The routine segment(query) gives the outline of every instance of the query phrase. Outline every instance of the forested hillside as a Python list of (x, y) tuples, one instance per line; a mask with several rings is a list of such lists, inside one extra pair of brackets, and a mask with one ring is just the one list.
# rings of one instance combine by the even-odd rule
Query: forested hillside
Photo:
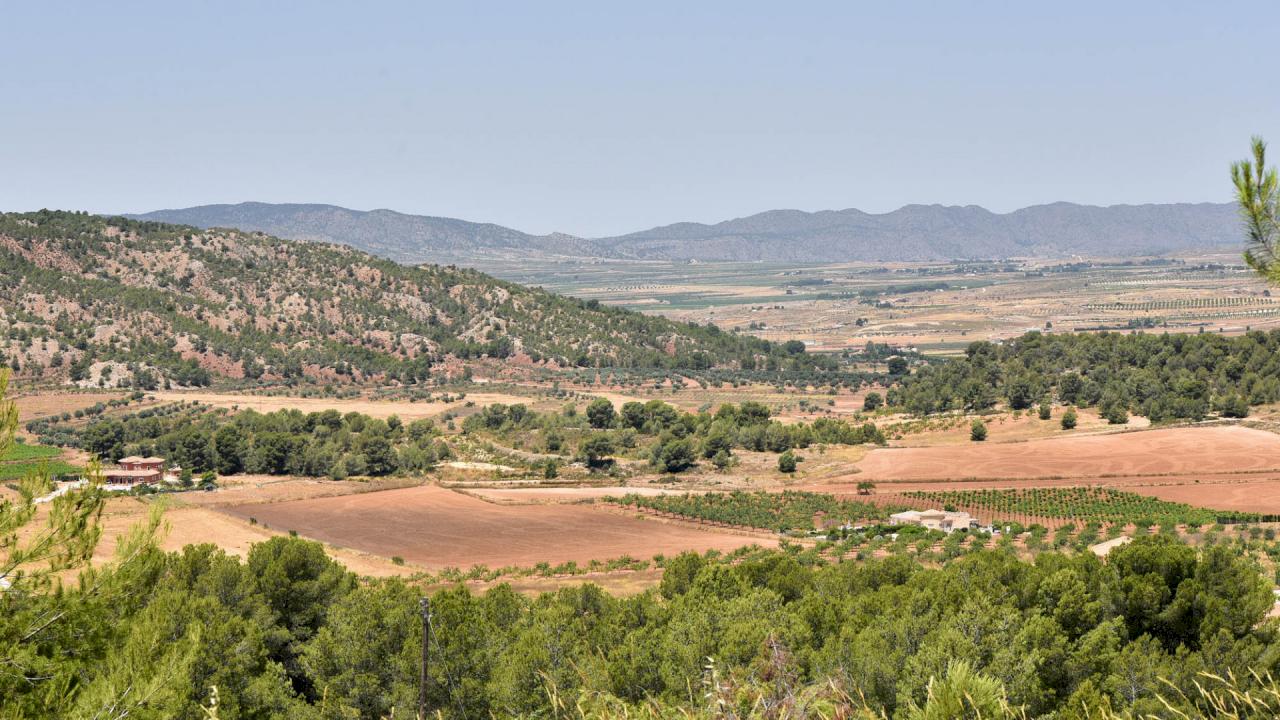
[(433, 368), (448, 358), (508, 358), (527, 364), (635, 368), (808, 367), (802, 350), (721, 332), (715, 327), (676, 323), (501, 281), (475, 271), (435, 265), (408, 267), (344, 247), (284, 240), (261, 234), (187, 227), (66, 212), (0, 214), (0, 326), (2, 359), (22, 377), (45, 376), (101, 386), (205, 385), (220, 377), (336, 381), (421, 382), (433, 376)]

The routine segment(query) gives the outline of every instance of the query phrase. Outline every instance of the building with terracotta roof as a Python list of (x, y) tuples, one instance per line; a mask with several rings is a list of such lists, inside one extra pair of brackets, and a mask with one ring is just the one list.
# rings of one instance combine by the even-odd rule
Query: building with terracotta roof
[(121, 470), (153, 470), (162, 472), (166, 461), (162, 458), (153, 456), (148, 457), (130, 456), (121, 459), (118, 464)]
[(103, 469), (102, 474), (106, 483), (116, 485), (134, 485), (159, 483), (163, 477), (165, 466), (165, 459), (157, 457), (148, 457), (130, 456), (121, 459), (118, 463), (119, 467)]

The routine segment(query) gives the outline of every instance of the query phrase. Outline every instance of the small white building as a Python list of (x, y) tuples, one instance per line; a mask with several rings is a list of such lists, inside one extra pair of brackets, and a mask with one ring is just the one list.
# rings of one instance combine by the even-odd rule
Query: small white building
[(963, 531), (977, 525), (976, 521), (968, 512), (956, 512), (931, 509), (923, 511), (910, 510), (891, 515), (890, 520), (897, 524), (904, 524), (918, 525), (931, 530), (939, 530), (944, 532)]

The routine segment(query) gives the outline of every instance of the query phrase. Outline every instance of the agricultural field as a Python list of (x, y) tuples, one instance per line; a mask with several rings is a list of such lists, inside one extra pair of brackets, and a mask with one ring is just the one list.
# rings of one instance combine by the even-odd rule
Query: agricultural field
[(1126, 476), (1165, 477), (1223, 473), (1256, 473), (1280, 471), (1280, 434), (1239, 426), (1214, 426), (1210, 427), (1180, 427), (1105, 434), (1081, 434), (1027, 442), (997, 443), (994, 429), (989, 442), (942, 446), (874, 449), (857, 466), (854, 478), (887, 481), (1050, 480), (1062, 478), (1117, 478)]
[(464, 398), (447, 402), (418, 402), (406, 400), (382, 400), (361, 396), (344, 398), (304, 397), (285, 395), (275, 395), (197, 391), (156, 391), (153, 395), (162, 402), (195, 402), (216, 407), (238, 410), (250, 409), (263, 413), (285, 410), (295, 410), (305, 413), (334, 409), (344, 413), (355, 412), (381, 419), (396, 416), (405, 421), (436, 417), (450, 411), (457, 411), (467, 407), (483, 406), (498, 403), (511, 404), (531, 401), (529, 396), (504, 393), (468, 392)]
[[(244, 558), (252, 545), (287, 533), (249, 524), (238, 518), (208, 507), (190, 504), (178, 499), (166, 498), (163, 525), (159, 533), (160, 547), (167, 551), (179, 551), (187, 545), (213, 542), (228, 554)], [(122, 537), (134, 527), (146, 522), (152, 503), (141, 498), (120, 497), (109, 499), (102, 518), (103, 536), (92, 557), (95, 564), (110, 563)], [(405, 569), (392, 563), (390, 559), (350, 549), (327, 547), (325, 552), (352, 571), (371, 578), (405, 574)]]
[(806, 531), (814, 528), (816, 515), (820, 514), (839, 521), (883, 520), (889, 514), (883, 506), (840, 498), (827, 494), (791, 491), (775, 492), (735, 492), (671, 495), (647, 495), (633, 494), (607, 499), (622, 506), (678, 516), (696, 521), (772, 530), (777, 532)]
[(0, 463), (0, 482), (17, 480), (23, 477), (44, 471), (55, 477), (59, 475), (77, 473), (81, 468), (59, 460), (41, 460), (39, 461), (27, 461), (7, 463)]
[(478, 565), (494, 567), (534, 565), (538, 563), (588, 562), (625, 556), (645, 558), (658, 554), (675, 554), (687, 550), (729, 550), (755, 544), (776, 544), (776, 540), (761, 536), (668, 523), (584, 505), (515, 506), (497, 505), (434, 485), (289, 502), (241, 504), (222, 508), (227, 514), (278, 530), (292, 531), (337, 547), (349, 548), (384, 557), (401, 557), (408, 563), (431, 570)]
[[(157, 391), (144, 401), (106, 411), (116, 416), (175, 402), (196, 401), (233, 412), (277, 410), (367, 412), (371, 417), (432, 418), (456, 454), (426, 473), (338, 482), (285, 476), (232, 475), (222, 479), (218, 492), (171, 495), (174, 522), (218, 528), (209, 535), (232, 551), (247, 546), (248, 538), (295, 532), (324, 542), (334, 556), (377, 575), (440, 572), (449, 567), (527, 567), (540, 562), (601, 562), (628, 555), (642, 559), (687, 548), (727, 550), (762, 541), (777, 541), (777, 533), (810, 529), (819, 511), (832, 519), (875, 522), (896, 507), (917, 506), (904, 493), (1042, 487), (1098, 486), (1128, 492), (1105, 498), (1161, 498), (1198, 509), (1280, 512), (1280, 436), (1265, 429), (1275, 409), (1259, 407), (1254, 428), (1232, 425), (1146, 429), (1143, 417), (1116, 428), (1085, 408), (1075, 430), (1063, 431), (1056, 419), (1039, 420), (1033, 412), (988, 414), (990, 437), (984, 444), (968, 441), (968, 417), (962, 415), (921, 418), (883, 413), (865, 414), (853, 395), (754, 386), (680, 389), (576, 387), (498, 384), (455, 390), (449, 402), (359, 396), (327, 398), (204, 391)], [(796, 451), (803, 459), (794, 475), (778, 472), (776, 453), (736, 449), (731, 467), (717, 469), (705, 458), (678, 475), (660, 472), (646, 461), (649, 436), (607, 473), (595, 473), (574, 464), (567, 454), (558, 479), (542, 478), (544, 454), (539, 432), (463, 432), (466, 419), (490, 406), (523, 404), (540, 412), (561, 412), (571, 403), (582, 413), (592, 397), (607, 397), (618, 407), (628, 401), (660, 399), (690, 413), (748, 399), (766, 405), (787, 425), (832, 416), (874, 418), (888, 437), (889, 446), (816, 444)], [(29, 444), (13, 450), (23, 456), (0, 464), (19, 472), (44, 459), (67, 461)], [(599, 580), (659, 578), (660, 567), (622, 573), (600, 570)], [(604, 509), (606, 498), (623, 498), (648, 519)], [(1152, 504), (1143, 515), (1165, 518), (1170, 508)], [(869, 497), (855, 491), (861, 481), (879, 485)], [(491, 583), (491, 573), (465, 577), (469, 584)], [(510, 575), (533, 585), (552, 579)], [(755, 535), (714, 524), (757, 528)], [(1111, 501), (1097, 498), (1096, 514)]]
[(55, 391), (32, 392), (13, 398), (18, 411), (20, 426), (33, 419), (57, 416), (63, 413), (73, 413), (78, 410), (82, 411), (100, 404), (105, 405), (111, 401), (126, 398), (128, 394), (121, 392), (71, 392), (60, 389)]
[(1110, 488), (1089, 487), (994, 490), (918, 491), (901, 493), (899, 497), (916, 506), (952, 508), (969, 512), (985, 522), (1015, 520), (1027, 524), (1037, 519), (1061, 519), (1087, 523), (1091, 522), (1148, 527), (1155, 525), (1210, 525), (1223, 522), (1258, 522), (1264, 518), (1257, 513), (1207, 509)]
[(40, 445), (34, 445), (23, 443), (14, 443), (0, 457), (0, 463), (46, 459), (58, 456), (61, 452), (59, 448)]
[(682, 320), (710, 322), (772, 340), (802, 339), (814, 350), (856, 349), (869, 341), (914, 347), (934, 353), (956, 353), (971, 341), (1010, 338), (1031, 330), (1086, 331), (1113, 329), (1156, 328), (1173, 332), (1223, 332), (1228, 334), (1280, 326), (1280, 304), (1243, 268), (1237, 255), (1207, 254), (1148, 259), (1088, 258), (1068, 262), (1015, 260), (981, 262), (806, 265), (779, 263), (546, 263), (496, 264), (486, 269), (508, 279), (541, 285), (555, 291)]
[(0, 458), (0, 482), (16, 480), (30, 474), (46, 471), (51, 476), (76, 472), (80, 469), (62, 459), (63, 452), (60, 448), (24, 443), (13, 443)]
[[(1095, 551), (1105, 553), (1112, 546), (1099, 541), (1159, 533), (1182, 536), (1188, 543), (1212, 542), (1225, 533), (1249, 533), (1252, 538), (1263, 532), (1257, 523), (1275, 523), (1280, 516), (1208, 509), (1108, 488), (1072, 488), (910, 492), (876, 495), (863, 501), (821, 493), (800, 492), (718, 493), (608, 498), (609, 502), (670, 518), (714, 526), (756, 527), (812, 542), (804, 552), (829, 560), (873, 558), (905, 554), (924, 562), (944, 562), (969, 551), (1002, 547), (1027, 557), (1050, 550)], [(888, 523), (889, 514), (906, 508), (967, 511), (983, 525), (995, 525), (1000, 532), (994, 534), (981, 528), (949, 533), (910, 525), (896, 526)], [(1268, 540), (1275, 537), (1274, 525), (1264, 530)]]
[(1129, 487), (1130, 491), (1172, 502), (1185, 503), (1200, 507), (1207, 505), (1225, 510), (1271, 514), (1280, 513), (1280, 477), (1260, 478), (1246, 476), (1231, 478), (1199, 478), (1195, 481), (1174, 484), (1168, 483), (1151, 484)]

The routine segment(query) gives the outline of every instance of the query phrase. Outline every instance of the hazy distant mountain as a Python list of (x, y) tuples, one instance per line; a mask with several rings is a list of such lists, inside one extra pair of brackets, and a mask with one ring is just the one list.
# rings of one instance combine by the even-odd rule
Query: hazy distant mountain
[(489, 223), (478, 223), (449, 218), (402, 214), (389, 210), (358, 211), (325, 204), (275, 204), (246, 202), (238, 204), (219, 204), (157, 211), (125, 217), (189, 225), (202, 228), (221, 227), (262, 232), (289, 239), (339, 243), (404, 263), (447, 262), (484, 258), (521, 257), (529, 255), (592, 255), (590, 244), (566, 235), (537, 236)]
[(595, 242), (628, 257), (657, 259), (835, 261), (856, 260), (894, 261), (1025, 256), (1046, 257), (1077, 255), (1148, 255), (1183, 249), (1239, 244), (1241, 237), (1238, 218), (1233, 205), (1205, 203), (1099, 207), (1056, 202), (999, 215), (977, 206), (910, 205), (885, 214), (870, 214), (854, 209), (810, 213), (796, 210), (776, 210), (712, 225), (681, 223)]
[(586, 239), (560, 234), (537, 236), (496, 225), (378, 210), (366, 212), (325, 205), (244, 203), (159, 211), (130, 217), (208, 227), (227, 227), (262, 231), (286, 238), (338, 242), (403, 262), (444, 262), (557, 255), (562, 256), (665, 260), (814, 261), (895, 261), (1013, 257), (1062, 257), (1074, 255), (1143, 255), (1238, 244), (1242, 235), (1233, 205), (1211, 203), (1092, 206), (1058, 203), (1030, 207), (1001, 215), (976, 206), (909, 205), (889, 213), (871, 214), (854, 209), (812, 212), (776, 210), (714, 224), (680, 223), (610, 238)]

